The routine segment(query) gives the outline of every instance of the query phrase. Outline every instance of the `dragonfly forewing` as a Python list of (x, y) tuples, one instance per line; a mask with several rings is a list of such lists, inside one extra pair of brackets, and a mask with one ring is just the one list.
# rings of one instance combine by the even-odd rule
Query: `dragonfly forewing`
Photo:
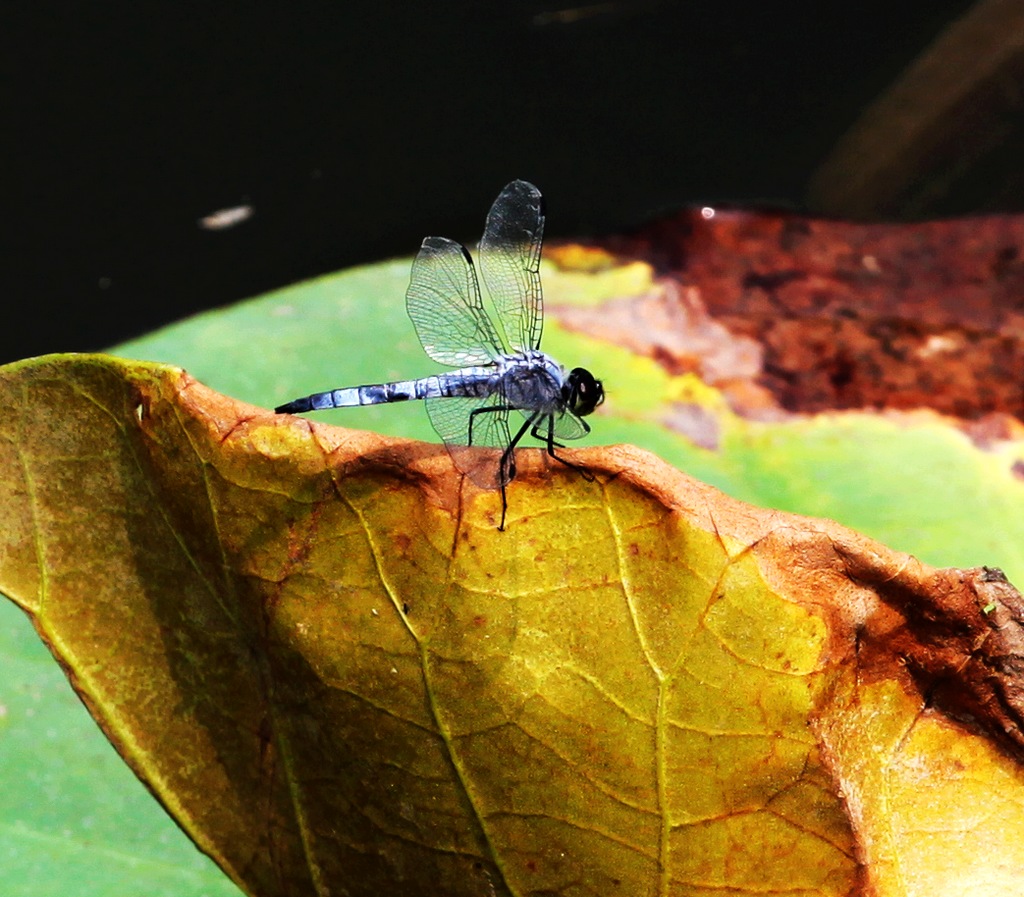
[(475, 269), (465, 248), (457, 242), (440, 237), (426, 237), (414, 261), (406, 299), (407, 310), (425, 352), (436, 361), (452, 367), (463, 367), (495, 362), (502, 352), (500, 339), (484, 308)]
[(479, 246), (480, 267), (488, 294), (495, 307), (498, 323), (513, 351), (539, 349), (543, 328), (543, 295), (539, 271), (545, 219), (542, 196), (536, 187), (524, 181), (514, 181), (505, 187), (491, 208)]

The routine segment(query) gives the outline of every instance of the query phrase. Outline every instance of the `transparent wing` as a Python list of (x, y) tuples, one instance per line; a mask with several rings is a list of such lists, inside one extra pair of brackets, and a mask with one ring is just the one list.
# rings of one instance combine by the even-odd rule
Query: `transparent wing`
[(498, 324), (507, 339), (507, 344), (515, 350), (538, 349), (540, 344), (543, 325), (542, 290), (539, 269), (545, 217), (541, 193), (536, 187), (526, 181), (516, 180), (507, 185), (495, 201), (489, 213), (479, 249), (482, 276), (497, 313)]
[(554, 427), (554, 436), (558, 439), (571, 440), (581, 438), (591, 431), (588, 424), (570, 410), (566, 409), (562, 413), (555, 416)]
[(469, 254), (461, 244), (441, 237), (426, 237), (414, 261), (406, 297), (407, 310), (425, 352), (436, 361), (454, 367), (460, 367), (485, 364), (495, 360), (502, 352), (500, 339), (484, 309), (475, 270)]
[[(505, 403), (500, 391), (485, 398), (453, 397), (431, 397), (424, 401), (432, 425), (445, 444), (456, 467), (482, 488), (494, 489), (500, 488), (499, 473), (500, 454), (481, 452), (478, 448), (491, 447), (505, 451), (511, 440), (508, 424), (508, 410), (492, 410)], [(472, 420), (472, 448), (467, 444)]]
[[(553, 423), (553, 435), (556, 440), (572, 440), (580, 438), (590, 433), (590, 427), (578, 416), (568, 409), (563, 409), (562, 411), (551, 416)], [(542, 417), (536, 426), (537, 436), (534, 438), (546, 439), (548, 426), (548, 417)], [(529, 419), (533, 413), (525, 409), (519, 409), (524, 418)]]

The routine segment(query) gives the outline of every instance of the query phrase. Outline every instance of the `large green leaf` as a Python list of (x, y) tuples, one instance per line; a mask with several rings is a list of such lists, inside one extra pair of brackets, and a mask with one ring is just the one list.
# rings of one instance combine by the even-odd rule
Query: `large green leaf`
[(187, 841), (103, 737), (26, 618), (14, 604), (0, 601), (0, 794), (0, 852), (4, 897), (49, 897), (147, 894), (162, 897), (238, 894), (237, 889)]

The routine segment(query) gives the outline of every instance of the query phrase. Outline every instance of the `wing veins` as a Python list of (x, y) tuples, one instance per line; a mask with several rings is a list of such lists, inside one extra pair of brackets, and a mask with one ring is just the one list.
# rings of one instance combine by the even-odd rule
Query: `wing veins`
[(425, 352), (434, 360), (452, 367), (492, 364), (504, 351), (500, 338), (483, 304), (476, 272), (468, 252), (461, 244), (443, 237), (426, 237), (414, 261), (406, 297), (407, 310)]

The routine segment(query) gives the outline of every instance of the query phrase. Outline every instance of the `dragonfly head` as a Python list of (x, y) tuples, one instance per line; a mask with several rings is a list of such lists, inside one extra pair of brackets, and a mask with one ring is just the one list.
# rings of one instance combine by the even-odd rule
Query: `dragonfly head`
[(574, 368), (569, 373), (562, 386), (562, 398), (568, 408), (575, 414), (579, 416), (586, 416), (595, 410), (604, 400), (604, 393), (602, 383), (598, 380), (587, 370), (583, 368)]

